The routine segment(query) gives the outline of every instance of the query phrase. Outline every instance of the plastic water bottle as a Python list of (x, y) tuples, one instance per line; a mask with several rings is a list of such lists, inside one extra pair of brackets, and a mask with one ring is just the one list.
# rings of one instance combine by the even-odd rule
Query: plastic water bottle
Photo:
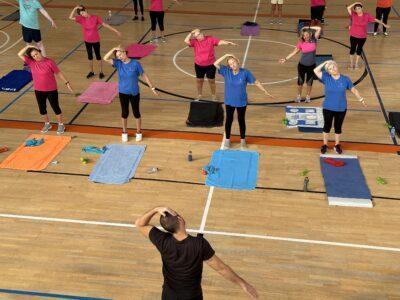
[(303, 188), (303, 192), (308, 192), (308, 190), (309, 178), (307, 177), (304, 178)]
[(112, 13), (110, 9), (108, 12), (108, 20), (111, 20), (112, 16)]
[(193, 160), (192, 151), (189, 151), (188, 156), (187, 158), (189, 162)]
[(394, 138), (395, 136), (395, 131), (396, 133), (395, 127), (392, 126), (390, 129), (390, 134), (391, 138)]

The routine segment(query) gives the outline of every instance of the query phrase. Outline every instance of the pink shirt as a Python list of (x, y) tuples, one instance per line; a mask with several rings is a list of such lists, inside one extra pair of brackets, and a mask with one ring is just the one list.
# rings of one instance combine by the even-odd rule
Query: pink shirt
[(320, 6), (325, 6), (325, 0), (311, 0), (311, 7)]
[(215, 54), (214, 47), (217, 46), (220, 41), (220, 40), (211, 36), (204, 36), (204, 39), (200, 41), (196, 39), (192, 39), (190, 40), (190, 44), (189, 46), (194, 48), (195, 58), (195, 63), (200, 66), (206, 66), (213, 65), (215, 61)]
[(151, 0), (150, 8), (149, 11), (164, 11), (163, 6), (163, 0)]
[(98, 30), (98, 26), (103, 24), (103, 21), (101, 17), (94, 15), (90, 15), (90, 17), (86, 18), (82, 16), (77, 16), (75, 17), (75, 21), (80, 24), (81, 24), (84, 38), (84, 41), (90, 43), (95, 43), (100, 41), (100, 38)]
[(373, 22), (375, 21), (375, 17), (374, 17), (368, 13), (363, 13), (363, 15), (359, 16), (354, 12), (352, 12), (351, 17), (350, 36), (352, 36), (358, 38), (367, 38), (367, 27), (369, 22)]
[(297, 49), (301, 50), (302, 54), (303, 53), (313, 52), (316, 51), (317, 45), (315, 41), (306, 42), (300, 41), (296, 44)]
[(54, 74), (58, 74), (60, 71), (55, 62), (51, 59), (45, 57), (40, 61), (36, 61), (30, 58), (26, 57), (25, 56), (24, 60), (26, 64), (30, 67), (32, 75), (33, 80), (34, 90), (41, 91), (52, 91), (57, 90), (57, 83)]

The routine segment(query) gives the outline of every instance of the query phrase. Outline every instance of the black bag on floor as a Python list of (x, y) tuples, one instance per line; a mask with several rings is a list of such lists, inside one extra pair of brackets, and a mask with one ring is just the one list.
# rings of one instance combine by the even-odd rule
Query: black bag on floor
[(389, 119), (390, 125), (394, 127), (396, 132), (397, 136), (400, 137), (400, 112), (389, 112)]
[(189, 127), (218, 127), (223, 125), (224, 119), (224, 111), (221, 103), (207, 102), (198, 101), (200, 102), (190, 102), (190, 109), (188, 118), (186, 121), (186, 125)]

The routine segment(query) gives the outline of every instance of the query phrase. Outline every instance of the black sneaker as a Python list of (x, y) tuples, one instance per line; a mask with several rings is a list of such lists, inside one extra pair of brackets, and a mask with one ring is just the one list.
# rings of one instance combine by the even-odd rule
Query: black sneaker
[(94, 72), (89, 72), (86, 77), (88, 79), (94, 76), (95, 75)]
[(99, 78), (102, 79), (105, 77), (104, 73), (100, 72), (102, 73), (99, 73)]
[(334, 146), (334, 149), (337, 154), (342, 154), (343, 152), (341, 147), (340, 144), (338, 144)]
[(324, 144), (325, 145), (321, 146), (321, 154), (325, 154), (327, 152), (328, 148), (328, 146)]
[(138, 16), (136, 16), (131, 20), (135, 20), (133, 21), (138, 20)]
[(144, 21), (145, 19), (143, 15), (141, 18), (141, 21)]

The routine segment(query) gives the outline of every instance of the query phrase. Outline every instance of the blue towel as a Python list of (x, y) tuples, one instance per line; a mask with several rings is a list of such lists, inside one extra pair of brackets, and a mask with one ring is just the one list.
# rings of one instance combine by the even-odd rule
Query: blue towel
[(101, 155), (100, 159), (98, 160), (89, 177), (89, 181), (109, 184), (121, 184), (129, 182), (130, 179), (133, 178), (136, 170), (144, 153), (146, 146), (111, 144), (113, 145), (106, 145), (107, 151)]
[(257, 152), (249, 151), (227, 150), (219, 150), (214, 152), (209, 165), (215, 172), (209, 173), (206, 179), (206, 186), (213, 186), (228, 189), (251, 190), (255, 189), (257, 183), (258, 171), (258, 163), (259, 155)]
[(107, 148), (105, 146), (101, 148), (94, 146), (87, 146), (83, 148), (82, 147), (82, 151), (88, 153), (100, 154), (104, 154), (106, 152)]
[(25, 143), (25, 147), (33, 147), (42, 145), (44, 143), (44, 139), (42, 138), (38, 139), (34, 138), (35, 139), (26, 140)]
[(32, 81), (32, 76), (30, 72), (23, 70), (13, 70), (1, 78), (0, 79), (0, 89), (1, 91), (10, 92), (16, 92), (23, 88), (23, 87), (31, 81)]
[(351, 158), (339, 158), (346, 163), (343, 167), (335, 167), (323, 161), (324, 158), (330, 156), (321, 156), (320, 161), (321, 169), (325, 184), (326, 192), (328, 197), (362, 199), (371, 199), (371, 194), (362, 171), (359, 161), (357, 157)]

